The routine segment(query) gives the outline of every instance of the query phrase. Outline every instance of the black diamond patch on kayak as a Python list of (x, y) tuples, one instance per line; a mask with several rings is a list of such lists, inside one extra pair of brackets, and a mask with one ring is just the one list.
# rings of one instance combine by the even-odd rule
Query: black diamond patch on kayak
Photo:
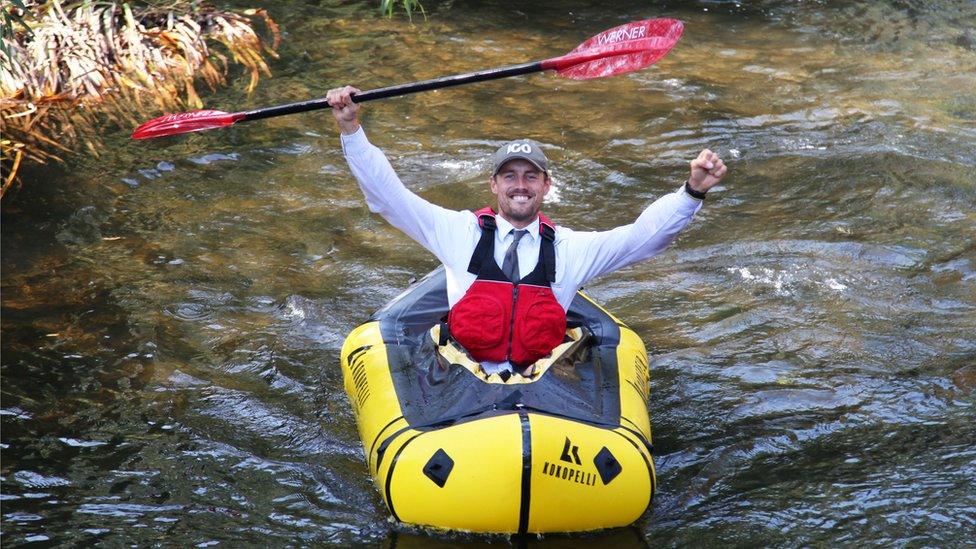
[(453, 468), (454, 462), (452, 458), (442, 449), (438, 449), (428, 461), (423, 469), (423, 473), (441, 488), (444, 487), (449, 475)]
[(622, 470), (622, 467), (607, 447), (603, 447), (594, 459), (594, 463), (602, 480), (605, 485), (612, 481)]

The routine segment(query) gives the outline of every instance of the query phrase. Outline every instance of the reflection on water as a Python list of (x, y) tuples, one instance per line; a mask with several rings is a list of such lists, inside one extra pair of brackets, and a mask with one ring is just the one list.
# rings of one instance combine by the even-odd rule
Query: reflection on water
[[(671, 250), (659, 258), (594, 282), (587, 290), (638, 330), (653, 356), (651, 409), (660, 482), (654, 506), (633, 529), (578, 537), (548, 536), (544, 545), (823, 545), (864, 543), (949, 546), (967, 544), (976, 525), (976, 430), (972, 421), (976, 378), (976, 160), (976, 43), (972, 2), (795, 3), (777, 1), (626, 4), (610, 9), (549, 4), (515, 10), (481, 2), (429, 7), (430, 20), (411, 24), (378, 18), (370, 5), (282, 4), (276, 16), (291, 37), (272, 78), (250, 99), (229, 88), (208, 99), (208, 106), (232, 110), (309, 98), (346, 81), (368, 88), (553, 56), (611, 25), (658, 15), (684, 19), (687, 32), (678, 47), (655, 67), (625, 77), (578, 83), (539, 74), (368, 105), (365, 125), (412, 189), (446, 207), (470, 208), (487, 201), (486, 158), (502, 140), (527, 135), (548, 145), (558, 192), (546, 210), (566, 226), (599, 230), (629, 221), (645, 203), (679, 185), (690, 157), (705, 146), (727, 157), (733, 173)], [(88, 543), (197, 545), (256, 543), (427, 545), (428, 534), (392, 524), (366, 474), (353, 416), (342, 391), (337, 352), (346, 333), (436, 261), (368, 212), (344, 164), (329, 115), (312, 113), (146, 144), (130, 142), (120, 130), (105, 155), (27, 174), (35, 183), (3, 204), (2, 510), (5, 545)], [(452, 536), (437, 543), (475, 545), (508, 540)]]

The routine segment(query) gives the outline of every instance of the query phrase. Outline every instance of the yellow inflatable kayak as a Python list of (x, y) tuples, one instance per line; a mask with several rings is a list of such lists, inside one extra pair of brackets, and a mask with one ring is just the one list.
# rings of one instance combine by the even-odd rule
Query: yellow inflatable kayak
[(447, 338), (440, 337), (439, 324), (448, 311), (444, 271), (438, 268), (385, 306), (348, 336), (340, 353), (345, 387), (355, 413), (369, 471), (392, 516), (403, 523), (444, 529), (484, 533), (535, 533), (584, 531), (628, 525), (641, 516), (649, 504), (656, 486), (647, 406), (649, 375), (645, 346), (634, 332), (580, 292), (568, 312), (569, 327), (564, 343), (521, 375), (490, 375)]

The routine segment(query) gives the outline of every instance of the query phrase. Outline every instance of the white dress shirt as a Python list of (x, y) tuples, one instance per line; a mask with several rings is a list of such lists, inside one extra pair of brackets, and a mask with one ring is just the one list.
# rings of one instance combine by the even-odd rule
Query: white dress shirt
[[(477, 277), (466, 270), (481, 233), (473, 211), (454, 211), (430, 203), (406, 188), (381, 150), (370, 144), (361, 126), (355, 134), (340, 136), (345, 157), (364, 194), (370, 211), (379, 214), (436, 256), (445, 266), (449, 305), (453, 306), (464, 294)], [(667, 247), (701, 207), (702, 201), (689, 196), (682, 188), (650, 204), (633, 223), (605, 231), (575, 231), (556, 224), (555, 239), (556, 276), (552, 289), (558, 302), (567, 310), (579, 288), (593, 278), (656, 255)], [(528, 274), (537, 265), (541, 243), (538, 217), (529, 226), (517, 249), (521, 276)], [(502, 266), (504, 254), (512, 240), (512, 224), (497, 215), (494, 254), (497, 265)]]

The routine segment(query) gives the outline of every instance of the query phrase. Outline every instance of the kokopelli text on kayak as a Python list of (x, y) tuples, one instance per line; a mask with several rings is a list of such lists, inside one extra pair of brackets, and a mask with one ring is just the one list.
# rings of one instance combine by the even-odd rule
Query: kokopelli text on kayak
[(602, 34), (597, 37), (597, 45), (605, 45), (625, 41), (643, 38), (647, 35), (647, 27), (643, 25), (639, 26), (613, 30), (605, 34)]
[(596, 486), (597, 474), (588, 472), (581, 469), (553, 463), (546, 461), (543, 466), (543, 474), (562, 480), (579, 484), (586, 486)]

